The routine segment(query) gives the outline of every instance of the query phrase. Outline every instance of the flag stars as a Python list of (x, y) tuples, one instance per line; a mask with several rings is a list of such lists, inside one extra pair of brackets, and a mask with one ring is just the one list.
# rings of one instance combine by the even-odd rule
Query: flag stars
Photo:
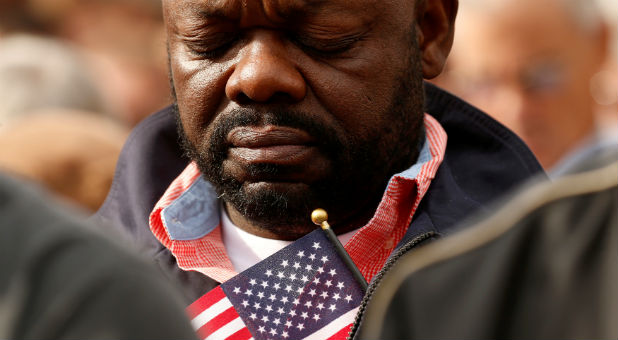
[(253, 286), (258, 283), (257, 282), (255, 279), (251, 279), (249, 283), (252, 287)]
[(309, 259), (313, 261), (314, 260), (316, 259), (316, 254), (310, 254)]
[(337, 288), (342, 289), (345, 287), (344, 283), (342, 282), (338, 282), (337, 287)]
[(305, 270), (310, 271), (314, 270), (312, 269), (314, 268), (310, 265), (312, 264), (308, 264), (305, 266)]
[(329, 261), (328, 257), (326, 256), (322, 256), (321, 258), (321, 262), (325, 263), (324, 264)]
[(311, 300), (310, 302), (309, 300), (305, 302), (304, 306), (308, 308), (311, 308), (312, 306)]
[(332, 285), (332, 280), (327, 280), (325, 283), (325, 284), (329, 289)]
[(291, 273), (293, 274), (290, 274), (289, 279), (293, 281), (297, 279), (297, 275), (295, 273)]
[(293, 268), (297, 270), (301, 268), (299, 267), (301, 267), (299, 262), (295, 262), (293, 266)]
[(242, 293), (241, 292), (241, 291), (240, 287), (235, 287), (233, 291), (233, 293), (238, 294)]
[(277, 290), (281, 289), (281, 287), (280, 283), (276, 283), (273, 285), (273, 289), (276, 291), (279, 291)]
[(353, 300), (352, 299), (351, 295), (347, 295), (344, 299), (349, 303)]
[(252, 290), (248, 289), (247, 289), (244, 294), (248, 296), (252, 296), (253, 294)]
[(266, 323), (267, 321), (268, 323), (269, 319), (265, 314), (261, 319), (261, 321)]
[(267, 281), (262, 281), (262, 283), (260, 285), (264, 288), (270, 287), (269, 286), (269, 285)]
[(257, 314), (255, 313), (251, 313), (249, 317), (251, 318), (249, 319), (256, 320), (257, 318)]
[(321, 248), (320, 244), (318, 243), (320, 242), (314, 242), (312, 246), (312, 248), (316, 249), (316, 250)]
[(301, 286), (299, 286), (296, 291), (298, 294), (302, 294), (303, 290), (303, 287)]
[(320, 266), (317, 270), (317, 272), (321, 274), (324, 273), (324, 269), (321, 267)]
[(286, 285), (285, 291), (289, 293), (293, 290), (292, 286), (290, 285)]
[(312, 319), (316, 321), (316, 322), (320, 320), (320, 316), (318, 314), (314, 314), (312, 318)]
[(274, 336), (277, 335), (277, 331), (273, 328), (272, 327), (269, 333)]
[(294, 305), (297, 306), (300, 304), (299, 298), (296, 298), (293, 302)]
[(297, 253), (298, 254), (296, 255), (302, 259), (305, 255), (304, 251), (300, 251)]
[(270, 278), (273, 274), (272, 271), (273, 270), (266, 270), (265, 275)]
[(289, 337), (289, 335), (287, 331), (283, 331), (281, 336), (285, 339)]
[(247, 300), (243, 300), (242, 304), (246, 309), (249, 305), (249, 304)]
[(329, 275), (333, 276), (333, 277), (337, 274), (335, 269), (334, 268), (329, 271)]
[(301, 318), (306, 319), (309, 317), (308, 314), (308, 312), (302, 312), (301, 314)]
[(296, 311), (292, 310), (291, 310), (289, 314), (290, 314), (291, 317), (293, 317), (297, 315)]
[(317, 293), (316, 294), (316, 289), (311, 289), (309, 293), (308, 294), (312, 296), (310, 297), (314, 297)]
[(261, 299), (264, 297), (264, 292), (258, 292), (257, 296), (260, 300)]
[(304, 328), (304, 324), (300, 323), (295, 327), (298, 329), (302, 331), (305, 327)]
[(289, 320), (288, 319), (285, 323), (285, 326), (288, 327), (292, 327), (293, 325), (291, 321)]
[(283, 260), (281, 264), (282, 267), (285, 268), (289, 265), (289, 264), (288, 260)]
[(274, 302), (276, 300), (276, 296), (275, 294), (271, 294), (268, 299), (272, 302)]
[(339, 301), (337, 300), (341, 299), (340, 295), (339, 293), (335, 293), (332, 298), (336, 301)]
[(303, 283), (307, 283), (309, 280), (307, 276), (305, 275), (303, 275), (301, 279), (301, 280)]
[(318, 285), (320, 282), (320, 280), (317, 276), (313, 281), (314, 284)]
[(320, 295), (321, 297), (325, 299), (328, 298), (328, 294), (327, 291), (323, 291)]
[(266, 331), (265, 327), (264, 326), (260, 326), (258, 329), (259, 332), (261, 333), (265, 333)]
[(285, 312), (285, 310), (281, 307), (280, 306), (277, 310), (277, 312), (279, 315), (283, 315)]
[(267, 312), (271, 312), (273, 309), (271, 305), (267, 305), (265, 309)]
[(335, 304), (331, 304), (330, 307), (327, 308), (332, 312), (334, 312), (336, 310), (336, 306)]
[(275, 318), (273, 321), (273, 325), (274, 324), (277, 326), (281, 323), (279, 318)]
[(281, 301), (284, 305), (285, 304), (289, 302), (288, 297), (284, 296), (280, 299), (280, 303)]
[(261, 307), (260, 303), (256, 302), (256, 304), (255, 302), (253, 308), (257, 310), (261, 309)]
[(320, 310), (320, 311), (324, 309), (324, 304), (322, 303), (318, 303), (316, 307), (316, 308)]
[(283, 279), (285, 278), (285, 274), (283, 272), (279, 272), (278, 271), (277, 276), (279, 279)]

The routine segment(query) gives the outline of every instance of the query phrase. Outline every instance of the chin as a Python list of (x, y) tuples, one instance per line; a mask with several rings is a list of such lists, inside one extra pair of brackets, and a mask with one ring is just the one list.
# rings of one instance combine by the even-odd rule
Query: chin
[(320, 203), (316, 201), (314, 192), (308, 184), (295, 182), (279, 182), (262, 181), (258, 182), (245, 183), (239, 188), (235, 190), (224, 190), (223, 197), (225, 201), (246, 218), (255, 224), (278, 235), (293, 239), (301, 236), (315, 229), (310, 217), (311, 212), (318, 207)]

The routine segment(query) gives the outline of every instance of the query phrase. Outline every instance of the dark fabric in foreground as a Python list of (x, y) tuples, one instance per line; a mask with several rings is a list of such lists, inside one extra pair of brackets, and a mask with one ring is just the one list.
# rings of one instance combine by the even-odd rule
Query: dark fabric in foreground
[(184, 314), (182, 300), (173, 287), (151, 265), (139, 260), (125, 249), (93, 230), (83, 221), (48, 203), (51, 198), (40, 190), (0, 175), (0, 267), (2, 271), (0, 278), (0, 339), (194, 339), (195, 334)]

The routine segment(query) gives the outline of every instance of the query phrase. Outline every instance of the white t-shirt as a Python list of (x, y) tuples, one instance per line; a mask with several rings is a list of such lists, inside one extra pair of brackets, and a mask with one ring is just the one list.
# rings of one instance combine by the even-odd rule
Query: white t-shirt
[[(240, 273), (280, 250), (291, 243), (293, 241), (286, 241), (270, 239), (257, 236), (249, 233), (239, 228), (233, 224), (223, 206), (220, 207), (221, 215), (222, 238), (228, 256), (235, 270)], [(350, 240), (357, 230), (356, 230), (337, 236), (341, 243), (345, 245)]]

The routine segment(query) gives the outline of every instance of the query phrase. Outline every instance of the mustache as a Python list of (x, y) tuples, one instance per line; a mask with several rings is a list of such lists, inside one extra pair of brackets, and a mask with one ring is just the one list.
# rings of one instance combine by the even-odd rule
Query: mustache
[(330, 155), (339, 153), (348, 142), (341, 139), (337, 131), (331, 127), (317, 120), (311, 115), (302, 111), (286, 109), (273, 109), (265, 111), (261, 111), (249, 108), (236, 108), (213, 122), (215, 125), (208, 148), (211, 153), (219, 154), (226, 151), (229, 146), (227, 139), (228, 134), (235, 128), (252, 126), (255, 127), (271, 125), (273, 126), (294, 128), (305, 132), (312, 136), (315, 140), (315, 146), (322, 152)]

